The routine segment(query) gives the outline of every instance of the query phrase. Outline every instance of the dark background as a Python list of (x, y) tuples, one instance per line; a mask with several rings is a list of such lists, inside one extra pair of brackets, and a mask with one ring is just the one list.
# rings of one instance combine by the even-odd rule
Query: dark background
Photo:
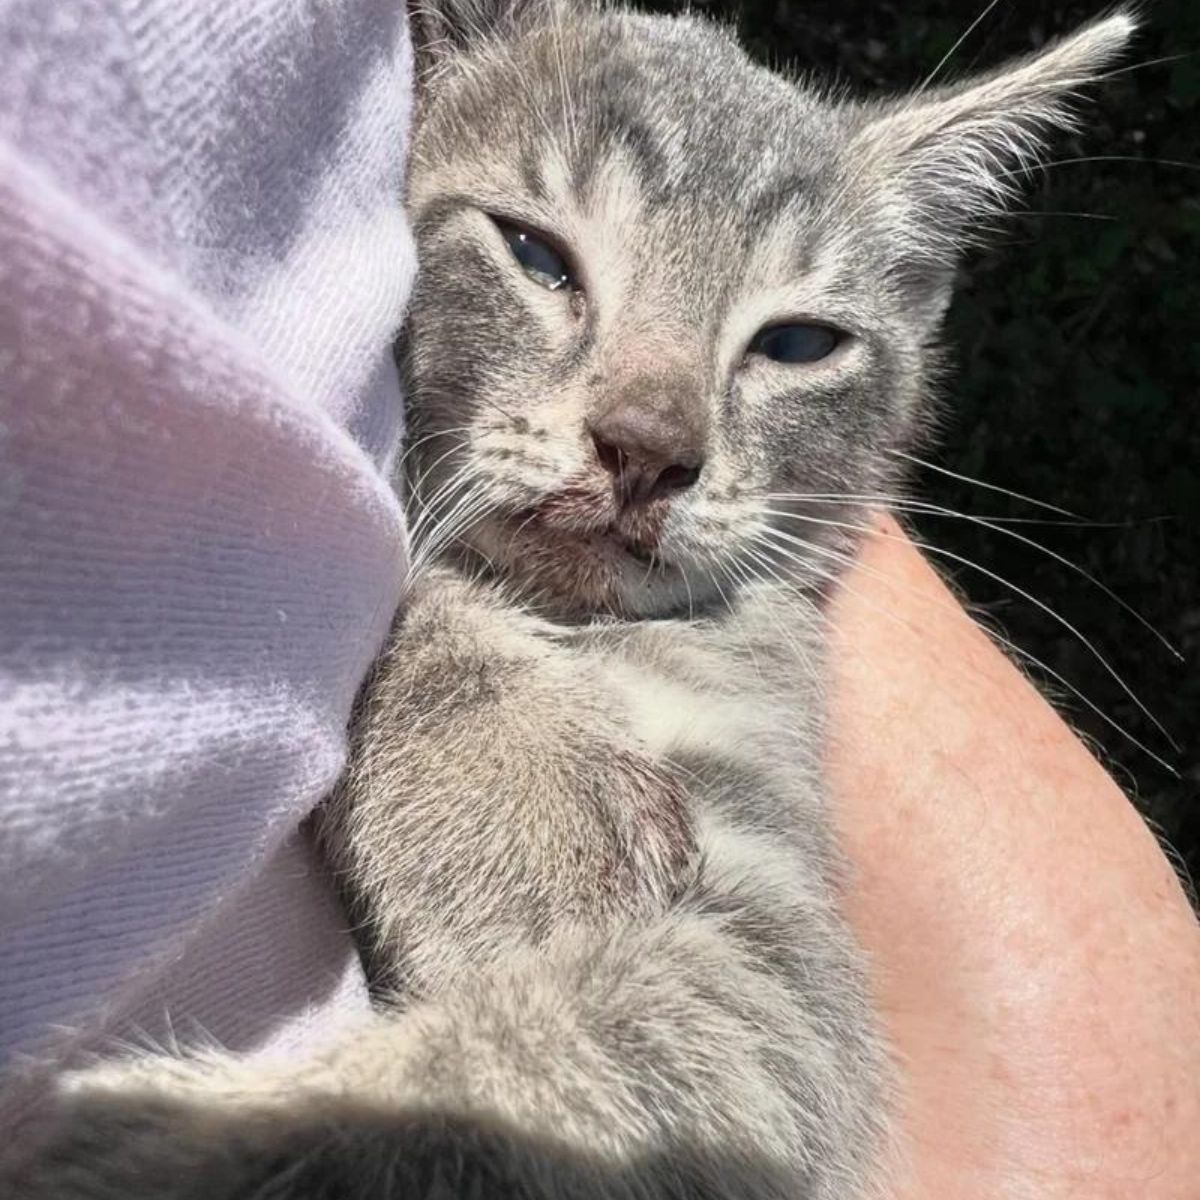
[[(957, 355), (937, 461), (948, 468), (1065, 508), (1099, 525), (1016, 525), (1008, 527), (1071, 559), (1130, 603), (1186, 656), (1178, 662), (1144, 628), (1082, 577), (1016, 540), (963, 521), (927, 518), (915, 527), (921, 537), (1006, 578), (1058, 613), (1094, 644), (1182, 747), (1176, 753), (1077, 637), (1039, 607), (973, 569), (942, 562), (988, 626), (1034, 656), (1180, 773), (1176, 779), (1044, 671), (1028, 669), (1131, 794), (1194, 880), (1200, 871), (1200, 337), (1200, 0), (1162, 0), (1144, 7), (1145, 25), (1123, 70), (1098, 88), (1079, 135), (1058, 140), (1052, 159), (1104, 156), (1106, 160), (1057, 165), (1030, 177), (1026, 213), (1012, 218), (1006, 237), (966, 263), (946, 334)], [(985, 0), (792, 0), (690, 0), (692, 8), (736, 23), (752, 53), (768, 63), (850, 83), (861, 94), (919, 85), (983, 9)], [(1100, 3), (1001, 0), (951, 58), (943, 81), (1035, 48), (1103, 12)], [(1054, 518), (1020, 502), (924, 470), (918, 494), (967, 514)], [(645, 7), (678, 11), (670, 0)]]

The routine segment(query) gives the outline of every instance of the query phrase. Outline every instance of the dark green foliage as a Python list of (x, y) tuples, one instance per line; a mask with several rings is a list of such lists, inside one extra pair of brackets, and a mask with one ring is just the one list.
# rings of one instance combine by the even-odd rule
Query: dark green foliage
[[(1163, 0), (1150, 6), (1127, 69), (1110, 78), (1086, 113), (1083, 131), (1055, 146), (1054, 159), (1104, 158), (1049, 167), (1029, 180), (1028, 214), (1016, 216), (990, 252), (968, 262), (947, 331), (958, 361), (937, 461), (955, 471), (1053, 503), (1105, 526), (1009, 526), (1076, 562), (1127, 600), (1186, 655), (1179, 664), (1142, 627), (1080, 576), (1008, 537), (951, 519), (923, 519), (914, 527), (919, 536), (1010, 580), (1081, 631), (1183, 747), (1177, 755), (1082, 642), (1048, 613), (978, 572), (943, 561), (990, 625), (1093, 702), (1106, 716), (1172, 763), (1182, 777), (1176, 780), (1044, 671), (1030, 668), (1189, 867), (1200, 879), (1200, 335), (1200, 5), (1197, 0)], [(983, 9), (985, 0), (926, 0), (916, 5), (877, 0), (693, 0), (691, 7), (736, 22), (752, 50), (770, 64), (841, 79), (860, 92), (905, 89), (924, 79)], [(1102, 12), (1099, 3), (1002, 0), (957, 50), (939, 78), (950, 78), (1032, 49)], [(920, 491), (938, 504), (979, 516), (1054, 517), (1016, 501), (926, 471)]]

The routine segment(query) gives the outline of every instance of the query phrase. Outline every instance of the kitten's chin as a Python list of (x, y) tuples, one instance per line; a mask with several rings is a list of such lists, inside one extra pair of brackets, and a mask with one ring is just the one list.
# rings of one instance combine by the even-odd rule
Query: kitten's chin
[(677, 593), (684, 587), (682, 570), (611, 527), (577, 529), (549, 523), (539, 514), (527, 511), (505, 516), (490, 516), (464, 535), (463, 542), (497, 577), (507, 580), (542, 611), (567, 619), (609, 616), (636, 618), (658, 615), (675, 607)]

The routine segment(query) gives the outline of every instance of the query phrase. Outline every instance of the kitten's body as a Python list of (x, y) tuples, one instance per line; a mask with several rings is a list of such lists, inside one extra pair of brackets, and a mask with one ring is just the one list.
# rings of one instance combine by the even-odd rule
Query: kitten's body
[[(364, 1026), (305, 1061), (268, 1067), (223, 1056), (120, 1064), (82, 1075), (19, 1187), (36, 1200), (494, 1196), (855, 1200), (880, 1188), (887, 1110), (886, 1057), (866, 1000), (863, 966), (837, 910), (840, 863), (821, 794), (824, 646), (820, 591), (847, 560), (862, 512), (820, 507), (820, 496), (868, 497), (888, 481), (888, 455), (916, 429), (954, 248), (996, 197), (1037, 127), (1061, 116), (1061, 96), (1121, 46), (1130, 24), (1119, 17), (1009, 75), (890, 110), (825, 101), (746, 64), (732, 43), (697, 24), (520, 5), (448, 49), (431, 38), (410, 196), (425, 271), (409, 326), (414, 439), (409, 482), (417, 522), (433, 517), (443, 564), (424, 572), (362, 699), (349, 778), (323, 818), (323, 837), (364, 926), (373, 975), (395, 998)], [(554, 231), (588, 285), (560, 295), (514, 273), (486, 209)], [(836, 355), (787, 368), (755, 350), (754, 328), (814, 314), (845, 329)], [(668, 461), (634, 499), (645, 428), (618, 423), (625, 448), (610, 462), (611, 419), (634, 406), (700, 450)], [(764, 115), (799, 130), (790, 142), (762, 127)]]

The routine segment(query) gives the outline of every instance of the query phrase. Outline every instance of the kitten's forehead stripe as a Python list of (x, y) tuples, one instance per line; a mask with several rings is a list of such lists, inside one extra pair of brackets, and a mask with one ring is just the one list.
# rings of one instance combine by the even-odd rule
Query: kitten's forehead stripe
[(812, 171), (792, 170), (783, 175), (768, 181), (748, 197), (745, 203), (747, 230), (750, 235), (763, 226), (775, 222), (786, 213), (788, 209), (815, 196), (817, 181)]
[(431, 201), (419, 210), (413, 220), (414, 232), (419, 237), (429, 237), (434, 235), (449, 221), (461, 213), (473, 208), (473, 202), (465, 197), (454, 195), (447, 195)]
[(597, 138), (589, 153), (581, 157), (577, 179), (579, 190), (585, 191), (592, 182), (602, 159), (610, 153), (614, 144), (625, 151), (646, 190), (655, 190), (669, 174), (669, 162), (663, 147), (651, 124), (614, 101), (604, 104), (597, 117)]
[(527, 193), (540, 202), (547, 203), (551, 201), (542, 172), (540, 148), (533, 142), (523, 140), (519, 148), (518, 163), (521, 179)]

